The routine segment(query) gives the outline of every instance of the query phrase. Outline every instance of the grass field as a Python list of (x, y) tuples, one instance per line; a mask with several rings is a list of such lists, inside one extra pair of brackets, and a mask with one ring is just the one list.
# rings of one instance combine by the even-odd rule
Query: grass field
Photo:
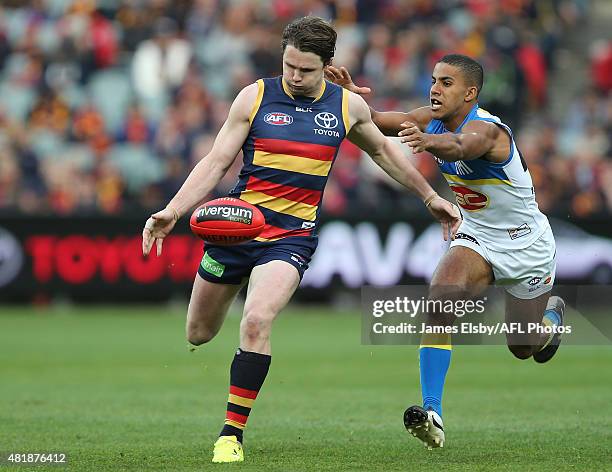
[(274, 327), (272, 369), (251, 414), (245, 437), (246, 463), (222, 465), (210, 464), (211, 448), (224, 418), (229, 365), (237, 343), (238, 318), (230, 315), (219, 337), (192, 353), (183, 338), (183, 311), (166, 308), (69, 308), (46, 311), (0, 307), (0, 452), (66, 451), (70, 464), (65, 468), (38, 466), (35, 470), (121, 471), (126, 470), (380, 471), (486, 470), (555, 471), (611, 470), (612, 422), (612, 348), (563, 346), (554, 360), (546, 366), (514, 359), (503, 347), (459, 347), (455, 349), (445, 395), (446, 448), (430, 452), (405, 432), (401, 419), (406, 406), (419, 401), (417, 353), (413, 346), (360, 346), (360, 320), (356, 314), (328, 314), (321, 310), (289, 310)]

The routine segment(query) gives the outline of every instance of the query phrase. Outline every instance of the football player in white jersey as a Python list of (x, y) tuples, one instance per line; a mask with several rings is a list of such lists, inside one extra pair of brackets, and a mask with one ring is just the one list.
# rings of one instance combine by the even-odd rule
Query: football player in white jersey
[[(519, 359), (531, 358), (540, 363), (550, 360), (558, 348), (565, 304), (561, 298), (550, 295), (555, 275), (555, 241), (547, 218), (539, 211), (531, 178), (526, 164), (514, 141), (511, 129), (498, 118), (478, 107), (478, 96), (483, 84), (483, 70), (481, 64), (466, 56), (454, 54), (445, 56), (434, 66), (429, 105), (406, 113), (371, 111), (374, 123), (388, 136), (398, 136), (417, 153), (427, 151), (433, 154), (462, 211), (463, 221), (448, 251), (440, 261), (431, 281), (429, 295), (430, 299), (457, 300), (475, 296), (494, 283), (506, 287), (506, 321), (510, 323), (535, 323), (549, 328), (521, 334), (507, 334), (507, 343), (511, 352)], [(450, 363), (451, 345), (450, 334), (436, 335), (424, 334), (419, 351), (423, 406), (410, 406), (403, 415), (406, 428), (429, 448), (443, 447), (445, 439), (442, 420), (441, 401), (445, 378)], [(345, 68), (327, 67), (326, 78), (359, 94), (369, 94), (370, 88), (356, 86)], [(451, 325), (456, 316), (438, 314), (427, 319), (430, 325)]]

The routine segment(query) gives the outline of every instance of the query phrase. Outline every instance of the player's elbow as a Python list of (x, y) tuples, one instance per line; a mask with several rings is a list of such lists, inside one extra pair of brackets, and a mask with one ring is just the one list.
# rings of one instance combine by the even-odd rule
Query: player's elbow
[(374, 161), (376, 163), (380, 166), (391, 159), (388, 157), (392, 154), (392, 149), (390, 149), (391, 143), (389, 139), (385, 139), (379, 143), (375, 146), (368, 152)]
[(230, 167), (233, 161), (233, 158), (223, 153), (219, 152), (215, 152), (210, 154), (206, 156), (207, 162), (208, 171), (210, 174), (220, 178), (224, 176), (227, 171)]
[(484, 155), (492, 148), (493, 142), (475, 134), (472, 133), (468, 134), (454, 135), (453, 145), (449, 153), (449, 161), (458, 161), (475, 159)]
[(449, 162), (454, 162), (464, 160), (466, 160), (467, 153), (467, 149), (465, 144), (458, 136), (453, 136), (452, 142), (450, 147), (445, 155), (443, 159)]
[(377, 128), (386, 136), (397, 136), (398, 131), (394, 129), (389, 129), (386, 125), (385, 127), (385, 122), (382, 115), (371, 108), (371, 115), (372, 121)]
[(456, 152), (448, 156), (446, 160), (449, 162), (455, 162), (459, 161), (466, 160), (465, 153), (460, 147)]

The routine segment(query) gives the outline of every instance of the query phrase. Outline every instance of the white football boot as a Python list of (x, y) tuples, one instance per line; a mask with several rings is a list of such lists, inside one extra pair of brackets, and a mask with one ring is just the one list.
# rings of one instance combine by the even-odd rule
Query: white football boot
[(408, 432), (417, 438), (430, 450), (434, 448), (440, 448), (444, 446), (445, 436), (442, 419), (434, 410), (426, 410), (419, 406), (414, 405), (408, 408), (404, 413), (404, 424)]

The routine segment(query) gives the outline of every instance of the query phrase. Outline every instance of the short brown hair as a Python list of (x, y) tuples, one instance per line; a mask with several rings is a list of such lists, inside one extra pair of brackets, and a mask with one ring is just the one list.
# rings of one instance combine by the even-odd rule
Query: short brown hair
[(312, 16), (306, 16), (295, 20), (287, 25), (283, 32), (282, 39), (282, 48), (283, 54), (288, 44), (303, 52), (311, 52), (317, 55), (321, 58), (324, 65), (329, 65), (334, 55), (337, 36), (336, 32), (330, 23), (321, 18)]

